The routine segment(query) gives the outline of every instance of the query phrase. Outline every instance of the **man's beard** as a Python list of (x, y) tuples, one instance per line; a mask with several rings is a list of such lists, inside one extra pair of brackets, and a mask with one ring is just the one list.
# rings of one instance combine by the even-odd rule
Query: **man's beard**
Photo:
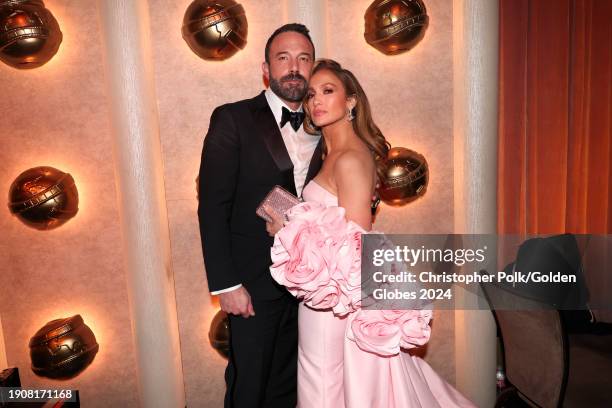
[[(306, 94), (307, 88), (307, 82), (305, 78), (297, 73), (295, 74), (291, 74), (281, 77), (279, 80), (270, 76), (269, 83), (271, 90), (282, 99), (292, 102), (301, 102)], [(289, 85), (284, 82), (292, 80), (298, 80), (302, 83), (295, 85)]]

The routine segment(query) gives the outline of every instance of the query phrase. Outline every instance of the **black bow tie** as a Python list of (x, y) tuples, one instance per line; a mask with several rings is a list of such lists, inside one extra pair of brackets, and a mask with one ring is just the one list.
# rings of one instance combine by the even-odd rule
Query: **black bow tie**
[(282, 107), (282, 116), (280, 124), (281, 129), (288, 122), (290, 122), (292, 128), (297, 132), (301, 125), (304, 119), (304, 112), (293, 112), (286, 108), (287, 107)]

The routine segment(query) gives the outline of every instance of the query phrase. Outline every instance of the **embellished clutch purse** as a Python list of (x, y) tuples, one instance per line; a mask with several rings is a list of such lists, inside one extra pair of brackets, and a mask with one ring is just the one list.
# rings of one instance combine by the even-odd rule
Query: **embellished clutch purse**
[(294, 206), (300, 203), (300, 200), (295, 196), (280, 186), (276, 185), (265, 197), (256, 210), (256, 214), (268, 222), (273, 221), (266, 213), (263, 208), (264, 204), (268, 206), (279, 215), (284, 216), (285, 212)]

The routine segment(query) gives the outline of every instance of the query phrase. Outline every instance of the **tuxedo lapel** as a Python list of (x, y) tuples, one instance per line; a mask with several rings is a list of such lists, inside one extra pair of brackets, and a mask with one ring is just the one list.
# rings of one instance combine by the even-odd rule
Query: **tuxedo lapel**
[(305, 181), (305, 185), (316, 176), (320, 169), (322, 165), (322, 150), (324, 141), (322, 136), (313, 153), (309, 166), (307, 174)]
[(255, 104), (253, 113), (256, 131), (264, 142), (266, 147), (278, 168), (282, 173), (285, 187), (289, 187), (289, 191), (296, 194), (293, 172), (294, 167), (273, 114), (267, 102), (264, 91), (254, 99)]

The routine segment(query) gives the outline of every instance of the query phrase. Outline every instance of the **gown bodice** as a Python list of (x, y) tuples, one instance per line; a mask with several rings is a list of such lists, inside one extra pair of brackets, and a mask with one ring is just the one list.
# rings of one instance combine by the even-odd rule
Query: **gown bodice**
[(311, 180), (304, 188), (302, 194), (304, 201), (312, 201), (320, 203), (327, 207), (332, 206), (338, 206), (338, 198), (333, 194), (313, 180)]

